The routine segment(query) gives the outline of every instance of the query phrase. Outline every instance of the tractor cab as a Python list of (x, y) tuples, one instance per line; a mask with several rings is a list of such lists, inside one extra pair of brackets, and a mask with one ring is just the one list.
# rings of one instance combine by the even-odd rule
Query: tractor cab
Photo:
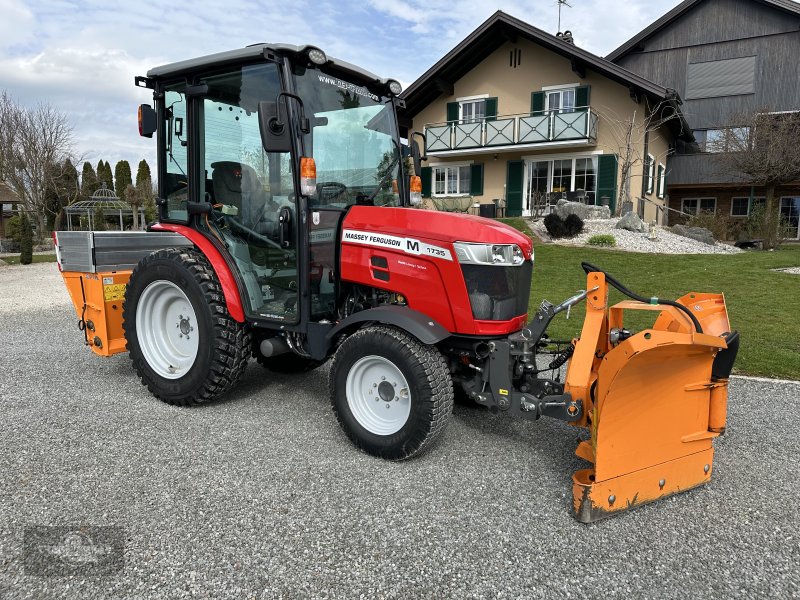
[[(235, 277), (247, 319), (292, 325), (333, 317), (336, 309), (335, 260), (336, 232), (346, 211), (353, 205), (398, 207), (406, 204), (408, 180), (404, 175), (396, 113), (400, 85), (326, 56), (320, 49), (309, 46), (260, 45), (156, 68), (136, 82), (154, 89), (155, 110), (146, 105), (140, 108), (140, 134), (158, 136), (160, 226), (180, 225), (195, 229), (226, 258)], [(150, 114), (149, 124), (142, 125), (141, 116)]]

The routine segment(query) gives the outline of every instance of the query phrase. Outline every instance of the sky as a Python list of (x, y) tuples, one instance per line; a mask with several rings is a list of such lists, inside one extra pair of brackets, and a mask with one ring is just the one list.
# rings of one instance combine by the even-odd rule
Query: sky
[[(0, 0), (0, 87), (26, 107), (45, 102), (65, 113), (74, 130), (75, 155), (94, 164), (102, 157), (113, 165), (122, 158), (134, 165), (143, 157), (155, 166), (155, 139), (139, 138), (135, 114), (138, 104), (152, 101), (151, 91), (134, 87), (133, 80), (155, 66), (262, 42), (278, 42), (316, 45), (330, 55), (358, 65), (381, 76), (395, 78), (406, 87), (498, 9), (546, 31), (557, 33), (558, 8), (556, 0), (521, 0), (490, 2), (481, 0), (342, 0), (335, 2), (292, 0), (286, 2), (233, 0), (162, 3), (83, 0)], [(570, 7), (562, 7), (561, 29), (572, 31), (577, 45), (603, 57), (677, 4), (681, 0), (569, 0)]]

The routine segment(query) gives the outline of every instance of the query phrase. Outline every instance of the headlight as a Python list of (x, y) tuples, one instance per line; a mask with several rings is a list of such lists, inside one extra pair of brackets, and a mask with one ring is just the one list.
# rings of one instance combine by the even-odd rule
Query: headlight
[(389, 80), (388, 85), (390, 92), (395, 95), (399, 95), (402, 91), (402, 86), (398, 81), (394, 80)]
[(525, 262), (525, 258), (521, 248), (515, 244), (481, 244), (461, 242), (455, 242), (454, 246), (458, 260), (462, 264), (474, 264), (508, 266), (520, 266)]
[(318, 48), (314, 47), (309, 47), (307, 50), (307, 56), (311, 62), (317, 65), (322, 65), (327, 62), (327, 58), (324, 52)]

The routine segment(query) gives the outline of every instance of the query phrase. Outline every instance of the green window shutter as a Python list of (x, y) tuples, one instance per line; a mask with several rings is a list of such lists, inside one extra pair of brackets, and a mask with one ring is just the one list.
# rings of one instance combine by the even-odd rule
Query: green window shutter
[(521, 216), (522, 212), (522, 202), (524, 178), (524, 162), (521, 160), (508, 160), (507, 165), (506, 194), (506, 216), (509, 217)]
[(431, 197), (432, 187), (432, 167), (422, 167), (420, 176), (421, 176), (422, 189), (421, 193), (422, 197)]
[(471, 165), (470, 182), (470, 194), (473, 196), (483, 196), (483, 181), (484, 167), (483, 163)]
[(576, 108), (585, 108), (590, 106), (590, 90), (591, 86), (587, 85), (576, 88), (575, 97), (575, 104)]
[(609, 197), (609, 205), (612, 216), (615, 212), (616, 208), (617, 176), (618, 170), (618, 162), (616, 154), (605, 154), (598, 157), (598, 169), (597, 182), (596, 203), (601, 205), (603, 196)]
[(545, 100), (545, 96), (544, 92), (539, 91), (531, 93), (531, 111), (532, 115), (541, 115), (544, 110)]
[(454, 122), (459, 120), (459, 102), (448, 102), (447, 105), (447, 122)]
[(493, 121), (497, 118), (498, 98), (496, 97), (491, 97), (486, 99), (485, 104), (485, 117), (487, 121)]
[(662, 191), (663, 180), (665, 175), (663, 166), (659, 164), (658, 167), (656, 187), (656, 193), (657, 197), (663, 199), (664, 195)]

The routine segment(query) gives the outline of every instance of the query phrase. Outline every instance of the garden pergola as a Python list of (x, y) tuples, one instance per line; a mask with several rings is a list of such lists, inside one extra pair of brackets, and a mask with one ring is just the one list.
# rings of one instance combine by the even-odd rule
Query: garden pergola
[[(77, 230), (82, 230), (81, 218), (86, 217), (86, 229), (91, 230), (96, 229), (95, 217), (97, 209), (102, 209), (103, 214), (108, 217), (113, 215), (119, 219), (119, 231), (125, 230), (124, 217), (133, 215), (133, 211), (130, 205), (119, 197), (103, 183), (101, 188), (97, 190), (87, 199), (78, 201), (66, 207), (65, 212), (67, 223), (67, 230), (72, 231), (76, 229), (73, 225), (73, 216), (78, 216)], [(144, 224), (144, 208), (139, 208), (140, 217), (139, 222)]]

